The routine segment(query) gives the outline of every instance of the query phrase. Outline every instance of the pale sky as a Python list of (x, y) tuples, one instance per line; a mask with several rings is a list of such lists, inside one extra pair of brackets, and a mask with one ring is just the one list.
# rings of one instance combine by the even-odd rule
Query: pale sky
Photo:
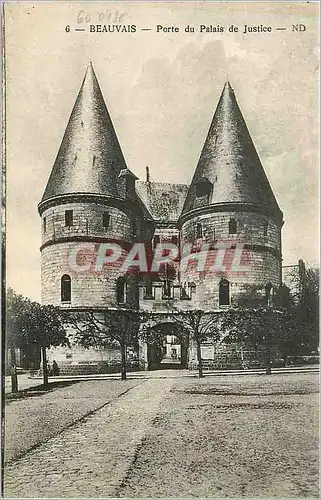
[[(319, 220), (318, 95), (319, 91), (318, 66), (319, 54), (318, 23), (319, 7), (317, 3), (293, 3), (143, 2), (70, 2), (24, 3), (13, 2), (5, 5), (6, 40), (7, 146), (7, 287), (40, 302), (40, 263), (41, 227), (37, 207), (44, 190), (88, 63), (92, 61), (128, 166), (140, 179), (144, 180), (146, 164), (150, 167), (152, 181), (188, 183), (193, 175), (210, 123), (227, 76), (234, 90), (240, 107), (265, 170), (284, 216), (283, 239), (283, 265), (294, 264), (301, 258), (311, 265), (319, 262)], [(136, 33), (89, 33), (89, 24), (109, 24), (114, 24), (115, 11), (122, 15), (121, 25), (137, 25)], [(271, 26), (272, 32), (243, 34), (245, 24)], [(180, 27), (179, 33), (156, 32), (156, 25)], [(224, 32), (199, 32), (201, 24), (211, 27), (224, 26)], [(292, 24), (305, 25), (305, 31), (292, 31)], [(195, 26), (195, 33), (185, 32), (186, 25)], [(228, 32), (230, 24), (239, 27), (239, 32)], [(90, 23), (82, 22), (86, 16)], [(84, 32), (74, 28), (85, 28)]]

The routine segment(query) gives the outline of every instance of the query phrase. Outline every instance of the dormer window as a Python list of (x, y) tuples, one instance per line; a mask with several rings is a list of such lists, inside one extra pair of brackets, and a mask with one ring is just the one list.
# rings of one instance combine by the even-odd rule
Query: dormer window
[(120, 182), (122, 186), (123, 194), (124, 194), (126, 198), (134, 196), (135, 192), (135, 182), (138, 178), (128, 169), (126, 168), (121, 170), (118, 176), (120, 178)]
[(229, 234), (237, 234), (237, 221), (234, 219), (230, 219), (229, 224)]
[(102, 218), (103, 216), (103, 227), (106, 229), (108, 229), (110, 224), (110, 216), (109, 212), (104, 212)]
[(68, 227), (69, 227), (73, 225), (73, 210), (66, 210), (65, 213), (65, 226)]
[(212, 185), (210, 181), (208, 181), (208, 179), (204, 177), (197, 181), (196, 186), (196, 197), (199, 198), (200, 198), (204, 197), (209, 198), (210, 192), (211, 194)]

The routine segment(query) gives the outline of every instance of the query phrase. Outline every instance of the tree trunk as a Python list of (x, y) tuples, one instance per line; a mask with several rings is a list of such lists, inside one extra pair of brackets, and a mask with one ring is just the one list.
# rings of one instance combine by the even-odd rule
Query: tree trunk
[(48, 385), (48, 373), (47, 360), (46, 351), (46, 347), (41, 346), (42, 355), (43, 371), (43, 383), (44, 387), (47, 387)]
[(122, 341), (121, 348), (121, 380), (126, 380), (127, 376), (126, 375), (126, 344), (123, 342)]
[(204, 377), (203, 372), (203, 366), (201, 352), (201, 344), (199, 340), (197, 338), (196, 342), (197, 346), (197, 356), (198, 364), (199, 378), (203, 378)]
[(11, 376), (11, 389), (12, 393), (17, 393), (18, 391), (18, 379), (16, 365), (16, 357), (15, 348), (13, 347), (10, 348), (11, 358), (11, 372), (10, 370)]
[(271, 374), (271, 349), (269, 345), (267, 351), (266, 368), (266, 374), (269, 375)]

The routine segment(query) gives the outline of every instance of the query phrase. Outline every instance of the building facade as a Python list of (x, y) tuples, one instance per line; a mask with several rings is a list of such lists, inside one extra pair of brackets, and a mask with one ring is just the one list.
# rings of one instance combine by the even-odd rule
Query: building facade
[[(282, 283), (282, 259), (281, 234), (283, 215), (274, 196), (230, 84), (225, 84), (190, 184), (171, 184), (152, 181), (147, 166), (145, 181), (140, 181), (127, 165), (93, 68), (90, 63), (73, 109), (43, 196), (38, 208), (42, 225), (41, 267), (42, 279), (42, 300), (44, 304), (52, 304), (68, 311), (101, 311), (125, 307), (150, 313), (149, 329), (163, 329), (164, 337), (163, 349), (164, 359), (179, 352), (185, 366), (195, 365), (195, 350), (193, 345), (179, 347), (179, 338), (174, 339), (175, 325), (169, 314), (169, 308), (179, 314), (189, 310), (201, 309), (221, 313), (252, 287), (267, 295)], [(179, 249), (174, 262), (159, 267), (159, 272), (146, 272), (132, 276), (119, 265), (106, 265), (99, 269), (94, 261), (104, 244), (112, 241), (129, 250), (136, 243), (141, 243), (152, 252), (159, 245), (171, 245)], [(90, 364), (94, 359), (104, 361), (117, 358), (118, 354), (104, 350), (87, 350), (75, 345), (71, 350), (58, 348), (51, 354), (63, 365)], [(151, 360), (156, 355), (142, 342), (139, 357), (144, 366), (155, 367)], [(204, 356), (211, 356), (215, 349), (204, 345)]]

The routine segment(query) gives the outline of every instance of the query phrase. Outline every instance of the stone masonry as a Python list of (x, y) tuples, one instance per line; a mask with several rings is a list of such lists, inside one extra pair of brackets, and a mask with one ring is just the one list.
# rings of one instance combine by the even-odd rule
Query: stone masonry
[[(194, 308), (222, 312), (251, 286), (263, 288), (268, 285), (276, 289), (282, 282), (281, 230), (283, 223), (283, 215), (273, 194), (230, 84), (226, 82), (216, 110), (192, 180), (190, 184), (170, 184), (151, 181), (148, 167), (145, 181), (139, 181), (127, 166), (92, 65), (87, 70), (39, 208), (42, 224), (42, 301), (71, 311), (83, 310), (93, 311), (127, 307), (136, 308), (160, 314), (168, 312), (168, 302), (181, 313)], [(218, 255), (217, 245), (228, 242), (231, 247), (219, 272), (200, 271), (191, 258), (185, 270), (176, 259), (174, 275), (168, 278), (168, 269), (152, 276), (141, 275), (129, 281), (118, 265), (105, 266), (100, 273), (95, 271), (95, 260), (100, 245), (110, 241), (119, 242), (128, 249), (135, 242), (143, 242), (151, 249), (164, 242), (178, 244), (182, 256), (187, 245), (191, 244), (196, 251), (201, 251), (204, 244), (210, 245), (209, 262), (212, 267)], [(242, 259), (239, 264), (247, 267), (245, 271), (236, 271), (232, 268), (233, 252), (241, 245), (243, 249)], [(220, 292), (222, 279), (228, 290), (223, 303)], [(69, 263), (73, 251), (79, 270)], [(73, 362), (77, 361), (77, 346), (73, 346)], [(92, 351), (93, 361), (98, 354)], [(80, 268), (86, 264), (89, 269)], [(146, 353), (146, 347), (139, 350)]]

